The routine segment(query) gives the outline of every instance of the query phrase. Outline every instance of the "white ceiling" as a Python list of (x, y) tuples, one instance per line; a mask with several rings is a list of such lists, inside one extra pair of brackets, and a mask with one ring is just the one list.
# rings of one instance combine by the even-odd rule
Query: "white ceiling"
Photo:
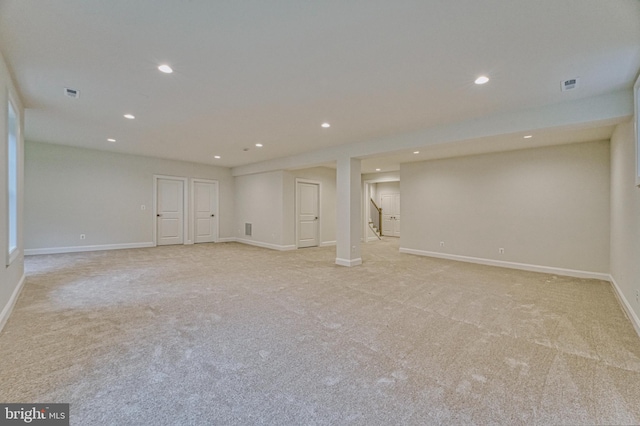
[[(27, 105), (25, 135), (28, 140), (176, 159), (233, 167), (472, 119), (498, 113), (578, 100), (631, 88), (640, 67), (640, 0), (414, 0), (269, 1), (151, 0), (0, 0), (0, 47)], [(611, 125), (578, 129), (550, 129), (523, 143), (519, 134), (425, 147), (420, 154), (402, 153), (378, 162), (386, 169), (403, 161), (608, 138), (611, 134)], [(579, 89), (561, 93), (561, 80), (580, 77)], [(64, 86), (80, 90), (80, 100), (63, 96)], [(176, 70), (172, 75), (161, 74), (156, 67), (165, 62)], [(473, 80), (483, 73), (492, 79), (484, 86), (473, 85)], [(362, 171), (376, 167), (372, 159), (366, 159)], [(136, 120), (123, 119), (125, 112), (136, 115)], [(331, 123), (329, 130), (319, 127), (324, 120)]]

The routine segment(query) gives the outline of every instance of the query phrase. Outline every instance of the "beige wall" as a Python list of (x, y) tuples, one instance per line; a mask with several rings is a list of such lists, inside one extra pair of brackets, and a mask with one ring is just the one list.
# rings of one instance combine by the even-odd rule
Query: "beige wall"
[(638, 317), (640, 317), (640, 304), (636, 298), (636, 291), (640, 291), (640, 188), (635, 186), (635, 177), (636, 169), (633, 122), (629, 122), (617, 126), (611, 140), (611, 257), (610, 264), (611, 274), (635, 316), (636, 326), (639, 326)]
[[(200, 164), (121, 154), (43, 143), (27, 142), (25, 158), (25, 245), (27, 249), (43, 249), (85, 246), (148, 243), (153, 241), (153, 174), (219, 180), (219, 238), (234, 237), (233, 180), (229, 169)], [(86, 234), (86, 239), (79, 240), (80, 233)], [(146, 210), (141, 210), (142, 205), (146, 205)]]
[[(18, 295), (24, 272), (24, 253), (23, 232), (24, 228), (23, 213), (23, 196), (24, 188), (23, 171), (24, 145), (22, 136), (24, 128), (24, 112), (21, 101), (16, 91), (3, 57), (0, 54), (0, 257), (2, 264), (0, 268), (0, 330), (8, 318), (10, 310)], [(8, 246), (8, 205), (7, 182), (8, 110), (9, 95), (12, 98), (20, 120), (20, 134), (18, 142), (18, 154), (19, 158), (18, 165), (19, 174), (18, 179), (18, 244), (19, 256), (8, 266), (6, 265)]]
[[(402, 248), (508, 262), (599, 273), (609, 273), (609, 204), (610, 188), (609, 141), (601, 141), (423, 162), (402, 164), (401, 171)], [(500, 256), (498, 248), (504, 248), (506, 252)]]

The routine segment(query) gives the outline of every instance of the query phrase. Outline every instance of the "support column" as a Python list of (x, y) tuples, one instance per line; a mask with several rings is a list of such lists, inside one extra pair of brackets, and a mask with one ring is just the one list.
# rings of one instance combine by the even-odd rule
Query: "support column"
[(336, 199), (337, 203), (336, 234), (336, 264), (343, 266), (354, 266), (362, 264), (361, 253), (361, 220), (361, 160), (348, 157), (341, 157), (337, 161)]

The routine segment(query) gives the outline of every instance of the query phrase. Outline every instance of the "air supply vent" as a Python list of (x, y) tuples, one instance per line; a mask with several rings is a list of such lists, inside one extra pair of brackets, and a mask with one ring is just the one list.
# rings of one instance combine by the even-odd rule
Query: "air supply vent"
[(245, 223), (245, 235), (247, 236), (251, 236), (252, 234), (252, 224), (250, 223)]
[(577, 88), (579, 83), (579, 78), (572, 78), (574, 79), (569, 79), (564, 81), (561, 83), (561, 87), (562, 91), (566, 91), (573, 90)]
[(69, 88), (65, 88), (64, 91), (65, 96), (76, 99), (78, 99), (80, 94), (79, 90)]

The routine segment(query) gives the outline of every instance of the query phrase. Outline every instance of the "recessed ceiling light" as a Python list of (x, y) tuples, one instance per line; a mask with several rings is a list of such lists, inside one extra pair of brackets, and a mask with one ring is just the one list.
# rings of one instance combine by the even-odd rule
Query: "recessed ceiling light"
[(256, 143), (255, 146), (261, 148), (259, 147), (263, 147), (263, 144), (259, 143)]
[(522, 138), (527, 139), (532, 138), (532, 135), (526, 135)]
[(162, 71), (161, 72), (169, 74), (173, 72), (173, 69), (169, 66), (165, 64), (158, 66), (158, 70)]
[(218, 155), (215, 155), (214, 157), (215, 159), (219, 159), (222, 157)]
[(487, 83), (489, 80), (489, 78), (485, 76), (480, 76), (475, 80), (475, 84), (480, 85)]
[(131, 114), (125, 114), (124, 117), (128, 119), (135, 119), (135, 116)]
[(379, 168), (374, 169), (377, 171), (381, 171), (381, 169)]
[(414, 151), (413, 154), (418, 154), (421, 152), (419, 151)]
[(107, 141), (110, 142), (116, 142), (116, 140), (112, 138), (108, 138)]
[(321, 127), (325, 128), (329, 128), (330, 126), (330, 124), (326, 122), (324, 123), (323, 124), (322, 122)]

